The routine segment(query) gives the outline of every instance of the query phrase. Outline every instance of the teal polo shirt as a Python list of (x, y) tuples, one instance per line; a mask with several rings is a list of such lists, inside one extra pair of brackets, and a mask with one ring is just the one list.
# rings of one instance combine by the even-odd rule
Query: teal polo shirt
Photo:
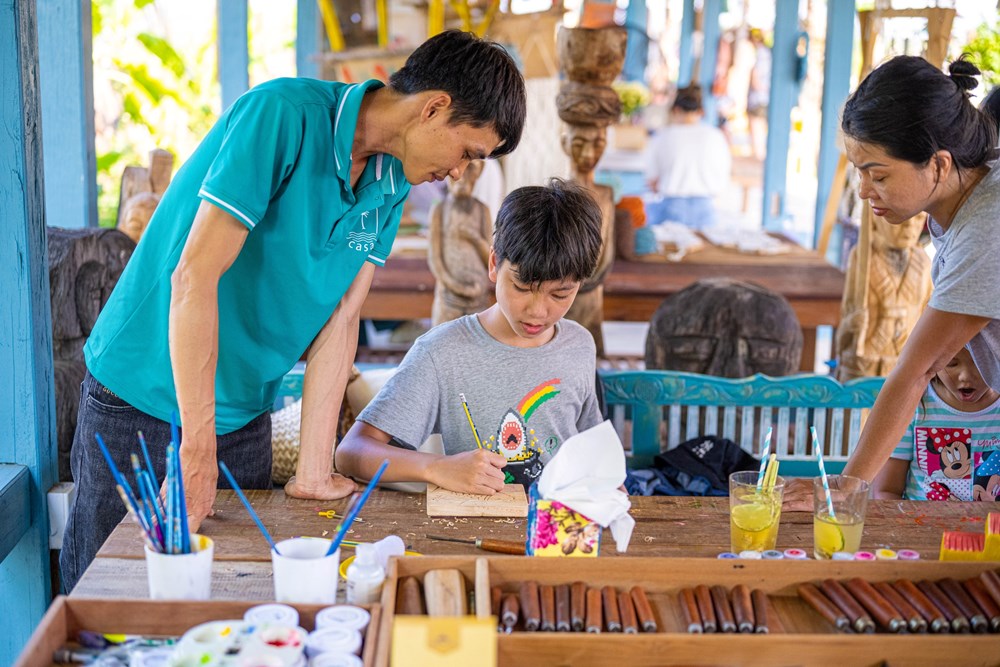
[(381, 267), (389, 254), (409, 190), (400, 161), (387, 154), (371, 155), (355, 188), (350, 187), (351, 153), (358, 113), (365, 91), (383, 85), (376, 80), (354, 85), (305, 79), (277, 79), (251, 89), (227, 110), (173, 179), (85, 345), (87, 367), (95, 377), (125, 401), (160, 420), (169, 420), (177, 405), (168, 344), (171, 279), (201, 201), (207, 201), (232, 215), (250, 230), (244, 246), (219, 283), (219, 354), (215, 381), (217, 434), (237, 430), (271, 407), (283, 375), (295, 364), (327, 321), (366, 261)]

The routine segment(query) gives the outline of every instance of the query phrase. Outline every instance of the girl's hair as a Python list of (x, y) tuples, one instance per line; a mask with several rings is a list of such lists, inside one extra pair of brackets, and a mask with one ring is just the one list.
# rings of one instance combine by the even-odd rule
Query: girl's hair
[(862, 142), (879, 145), (892, 157), (921, 165), (927, 164), (937, 151), (947, 150), (959, 169), (972, 169), (983, 165), (996, 157), (997, 123), (975, 108), (970, 101), (968, 92), (979, 85), (975, 77), (981, 73), (964, 55), (951, 63), (948, 76), (922, 58), (914, 56), (897, 56), (879, 66), (866, 77), (846, 102), (842, 119), (842, 128), (846, 136)]

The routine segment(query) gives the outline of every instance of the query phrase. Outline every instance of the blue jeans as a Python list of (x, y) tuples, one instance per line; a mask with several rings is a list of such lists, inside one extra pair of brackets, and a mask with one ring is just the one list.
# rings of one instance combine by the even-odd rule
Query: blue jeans
[(717, 221), (711, 197), (664, 197), (658, 202), (652, 203), (649, 207), (650, 224), (658, 224), (665, 221), (677, 222), (695, 230), (701, 230), (711, 226)]
[[(142, 431), (147, 444), (157, 479), (162, 485), (165, 474), (165, 453), (170, 440), (170, 424), (140, 411), (124, 401), (95, 379), (88, 371), (82, 383), (77, 425), (71, 451), (71, 468), (76, 488), (76, 498), (68, 519), (60, 559), (60, 567), (64, 593), (71, 591), (115, 527), (125, 516), (126, 510), (117, 492), (115, 481), (94, 437), (95, 432), (101, 434), (117, 467), (136, 490), (129, 454), (135, 453), (142, 457), (136, 433)], [(225, 462), (242, 488), (271, 489), (271, 415), (265, 412), (237, 431), (217, 437), (217, 458)], [(219, 488), (228, 488), (225, 478), (219, 475)]]

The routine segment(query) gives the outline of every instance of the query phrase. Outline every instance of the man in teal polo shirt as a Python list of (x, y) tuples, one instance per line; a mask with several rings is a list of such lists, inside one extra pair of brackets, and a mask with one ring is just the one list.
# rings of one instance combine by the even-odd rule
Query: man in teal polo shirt
[(178, 413), (182, 428), (181, 457), (191, 530), (211, 513), (219, 478), (217, 460), (225, 461), (242, 487), (270, 488), (271, 455), (269, 411), (283, 375), (305, 354), (300, 456), (295, 477), (285, 486), (286, 494), (302, 498), (337, 499), (354, 491), (354, 482), (330, 471), (340, 405), (356, 349), (359, 315), (376, 267), (385, 264), (411, 184), (461, 176), (470, 160), (507, 154), (518, 145), (525, 116), (524, 82), (511, 58), (498, 45), (452, 30), (419, 46), (386, 86), (377, 81), (349, 85), (306, 79), (278, 79), (253, 88), (227, 110), (174, 178), (94, 328), (85, 349), (87, 365), (71, 459), (77, 490), (60, 559), (64, 588), (70, 591), (125, 511), (93, 435), (101, 432), (119, 469), (130, 470), (129, 454), (137, 450), (136, 431), (144, 433), (158, 478), (163, 479), (171, 416)]

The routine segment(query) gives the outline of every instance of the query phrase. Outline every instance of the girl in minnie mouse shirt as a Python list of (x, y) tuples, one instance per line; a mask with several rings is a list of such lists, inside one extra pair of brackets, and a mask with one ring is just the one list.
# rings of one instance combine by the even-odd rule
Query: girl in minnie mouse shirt
[(935, 375), (923, 396), (911, 425), (874, 482), (875, 498), (925, 500), (997, 501), (1000, 494), (1000, 429), (1000, 394), (985, 383), (968, 350), (963, 348), (943, 370)]

